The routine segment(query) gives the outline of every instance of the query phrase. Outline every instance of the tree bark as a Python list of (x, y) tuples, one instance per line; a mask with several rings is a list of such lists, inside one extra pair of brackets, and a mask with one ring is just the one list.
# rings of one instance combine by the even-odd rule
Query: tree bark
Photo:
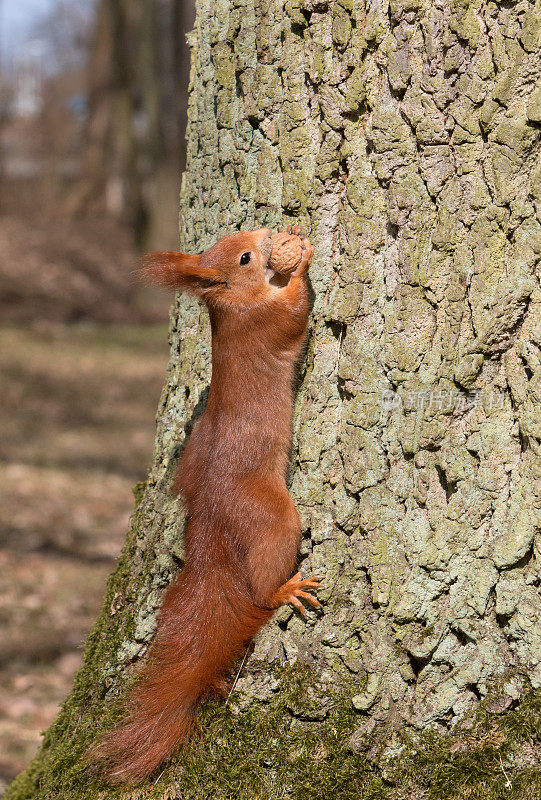
[[(323, 614), (310, 613), (306, 622), (285, 608), (259, 637), (226, 709), (216, 704), (204, 713), (201, 763), (189, 751), (179, 754), (158, 783), (164, 797), (312, 797), (308, 784), (297, 783), (286, 763), (267, 753), (273, 740), (270, 719), (298, 772), (294, 733), (315, 737), (331, 728), (350, 744), (379, 730), (447, 730), (502, 679), (515, 700), (528, 683), (541, 686), (541, 649), (539, 584), (541, 294), (536, 267), (541, 247), (539, 133), (539, 16), (534, 4), (454, 0), (303, 0), (287, 1), (199, 0), (192, 50), (187, 163), (181, 199), (183, 249), (198, 253), (228, 231), (300, 222), (309, 227), (316, 251), (310, 274), (314, 295), (308, 350), (297, 397), (290, 487), (303, 521), (300, 569), (325, 575)], [(169, 492), (180, 443), (204, 403), (210, 368), (207, 318), (195, 301), (183, 297), (171, 313), (171, 359), (158, 413), (155, 456), (117, 572), (112, 576), (104, 609), (91, 636), (74, 690), (30, 771), (20, 778), (7, 797), (75, 797), (85, 774), (80, 753), (111, 722), (116, 699), (151, 640), (162, 591), (181, 562), (181, 505)], [(221, 795), (210, 774), (223, 768), (223, 738), (237, 743)], [(246, 719), (260, 723), (246, 751), (236, 739)], [(328, 738), (322, 752), (305, 754), (315, 775), (327, 764)], [(108, 790), (87, 783), (85, 797), (109, 797)], [(261, 754), (252, 776), (246, 774), (252, 750)]]

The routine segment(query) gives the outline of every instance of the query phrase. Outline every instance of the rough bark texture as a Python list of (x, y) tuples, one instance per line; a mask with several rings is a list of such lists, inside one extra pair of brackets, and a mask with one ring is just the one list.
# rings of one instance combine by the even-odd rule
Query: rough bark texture
[[(308, 350), (296, 406), (290, 487), (304, 524), (300, 569), (325, 575), (324, 612), (305, 621), (285, 609), (261, 635), (237, 685), (234, 707), (238, 720), (256, 705), (261, 716), (281, 687), (272, 666), (302, 662), (308, 669), (303, 710), (286, 703), (282, 716), (316, 726), (333, 713), (326, 700), (336, 688), (357, 716), (358, 736), (368, 735), (376, 723), (444, 730), (478, 703), (497, 679), (506, 679), (504, 695), (517, 698), (525, 681), (508, 675), (522, 669), (536, 688), (541, 685), (539, 508), (540, 504), (541, 295), (536, 265), (541, 247), (539, 133), (541, 113), (538, 4), (457, 0), (304, 0), (276, 1), (199, 0), (195, 33), (191, 34), (192, 62), (187, 170), (182, 189), (183, 248), (199, 252), (228, 231), (299, 220), (309, 226), (316, 251), (311, 277), (315, 297)], [(76, 688), (34, 768), (16, 786), (12, 797), (34, 796), (29, 789), (42, 779), (56, 798), (50, 771), (72, 763), (84, 729), (88, 732), (107, 686), (106, 708), (123, 685), (128, 668), (143, 655), (153, 631), (160, 594), (180, 562), (179, 503), (167, 494), (185, 425), (201, 410), (209, 377), (209, 342), (206, 316), (194, 302), (183, 298), (171, 314), (172, 357), (159, 411), (155, 460), (107, 604), (92, 637)], [(242, 793), (230, 783), (223, 797), (253, 797)], [(167, 797), (203, 797), (207, 794), (175, 794), (171, 778)]]

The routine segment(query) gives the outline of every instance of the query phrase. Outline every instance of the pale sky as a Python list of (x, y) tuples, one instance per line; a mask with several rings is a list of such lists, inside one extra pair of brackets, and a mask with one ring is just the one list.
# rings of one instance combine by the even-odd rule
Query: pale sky
[(26, 41), (29, 29), (32, 25), (41, 15), (54, 7), (58, 0), (0, 0), (0, 47), (2, 58), (12, 55), (14, 50)]

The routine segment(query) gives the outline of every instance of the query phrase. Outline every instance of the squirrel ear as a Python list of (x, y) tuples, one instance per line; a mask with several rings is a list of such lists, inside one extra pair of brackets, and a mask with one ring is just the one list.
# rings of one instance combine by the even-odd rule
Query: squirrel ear
[(176, 290), (190, 290), (195, 292), (209, 288), (214, 285), (226, 282), (215, 268), (199, 267), (200, 256), (171, 251), (164, 251), (145, 254), (142, 259), (143, 265), (139, 272), (140, 279), (147, 283)]

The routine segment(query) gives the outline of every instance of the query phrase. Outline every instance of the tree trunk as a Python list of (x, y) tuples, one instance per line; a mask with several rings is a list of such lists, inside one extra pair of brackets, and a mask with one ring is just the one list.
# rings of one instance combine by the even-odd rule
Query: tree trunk
[[(391, 743), (382, 755), (397, 753), (397, 731), (446, 730), (504, 680), (503, 705), (513, 703), (529, 683), (541, 686), (539, 507), (541, 292), (535, 270), (540, 248), (539, 88), (539, 16), (534, 4), (449, 0), (304, 0), (245, 2), (199, 0), (192, 49), (187, 165), (182, 192), (182, 247), (197, 253), (231, 230), (304, 222), (317, 249), (310, 275), (315, 297), (307, 355), (296, 405), (290, 489), (303, 519), (301, 571), (325, 575), (323, 614), (309, 612), (307, 622), (285, 608), (259, 637), (228, 704), (214, 702), (202, 712), (202, 737), (177, 757), (159, 780), (157, 794), (127, 795), (196, 798), (361, 797), (360, 788), (373, 785), (374, 751), (362, 756), (363, 742)], [(81, 753), (118, 714), (116, 701), (151, 639), (162, 592), (181, 562), (181, 505), (169, 492), (180, 443), (204, 403), (210, 368), (207, 318), (196, 302), (183, 297), (171, 315), (172, 354), (158, 415), (155, 457), (124, 550), (72, 693), (31, 769), (17, 780), (7, 798), (110, 797), (107, 790), (88, 780)]]

